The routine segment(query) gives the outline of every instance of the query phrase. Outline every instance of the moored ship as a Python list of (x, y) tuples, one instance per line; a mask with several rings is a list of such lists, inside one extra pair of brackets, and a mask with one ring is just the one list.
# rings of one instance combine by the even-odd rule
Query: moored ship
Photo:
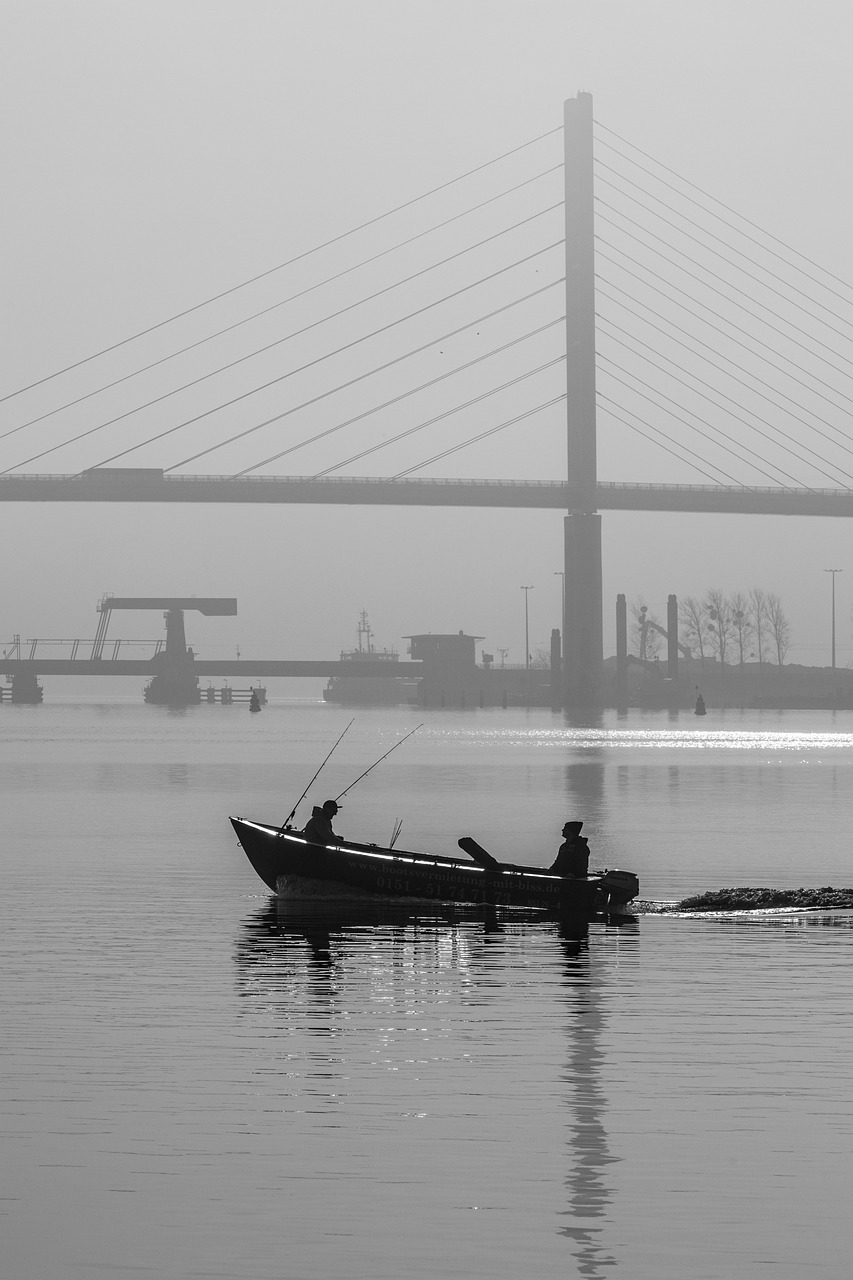
[(373, 666), (382, 671), (381, 675), (345, 674), (331, 677), (324, 690), (323, 696), (325, 701), (349, 705), (390, 705), (416, 701), (416, 692), (403, 677), (391, 674), (401, 659), (396, 649), (377, 649), (374, 644), (373, 635), (366, 611), (361, 610), (357, 627), (357, 645), (355, 649), (341, 651), (340, 660), (342, 665), (349, 663)]

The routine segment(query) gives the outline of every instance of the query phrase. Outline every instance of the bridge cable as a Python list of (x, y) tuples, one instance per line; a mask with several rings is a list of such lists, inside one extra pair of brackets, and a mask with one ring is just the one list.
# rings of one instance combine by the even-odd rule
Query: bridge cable
[[(172, 471), (248, 436), (261, 429), (315, 404), (321, 400), (348, 388), (434, 346), (450, 337), (463, 333), (482, 320), (475, 320), (426, 343), (318, 395), (239, 432), (187, 458), (172, 464), (164, 470)], [(337, 426), (329, 428), (235, 474), (232, 478), (238, 478), (306, 445), (313, 443), (443, 380), (562, 322), (563, 316), (471, 360), (389, 400), (373, 407)], [(563, 282), (564, 278), (502, 307), (480, 319), (488, 319)]]
[(561, 131), (563, 126), (558, 126), (477, 166), (409, 200), (287, 260), (215, 295), (175, 314), (126, 338), (0, 398), (0, 403), (12, 398), (113, 351), (219, 300), (333, 245), (477, 173)]
[[(549, 329), (565, 322), (565, 316), (561, 316), (526, 334), (471, 360), (416, 387), (408, 390), (347, 420), (332, 427), (328, 428), (234, 474), (231, 478), (238, 479), (300, 449), (315, 443), (375, 413), (383, 410), (446, 379)], [(204, 452), (210, 452), (232, 442), (230, 439)], [(190, 458), (181, 463), (173, 464), (177, 467), (188, 464), (196, 458)]]
[[(751, 387), (741, 379), (736, 377), (702, 354), (693, 350), (686, 342), (647, 320), (635, 311), (605, 293), (600, 294), (620, 307), (629, 314), (646, 323), (649, 327), (704, 361), (713, 368), (729, 377), (774, 407), (787, 414), (829, 442), (849, 453), (853, 454), (853, 447), (833, 439), (814, 425), (814, 421), (820, 422), (845, 439), (850, 440), (839, 428), (818, 414), (813, 414), (811, 421), (801, 417), (778, 403), (763, 392)], [(762, 386), (773, 390), (771, 385), (721, 352), (710, 346), (691, 333), (690, 340), (707, 349)], [(616, 286), (609, 286), (614, 288), (639, 306), (643, 307), (658, 319), (674, 328), (679, 327), (673, 322), (668, 320), (646, 304), (638, 301)], [(810, 412), (806, 407), (779, 390), (777, 394), (796, 408), (806, 413)]]
[[(670, 212), (701, 232), (708, 238), (717, 242), (744, 259), (796, 294), (817, 306), (846, 325), (853, 325), (853, 322), (788, 281), (777, 273), (759, 262), (755, 258), (724, 239), (716, 235), (694, 219), (676, 209), (664, 200), (641, 187), (608, 166), (603, 165), (609, 172), (614, 173), (624, 182), (633, 187), (644, 195), (660, 204)], [(680, 234), (698, 243), (702, 243), (676, 224), (671, 222), (661, 214), (605, 178), (599, 178), (598, 181), (611, 188), (660, 221), (676, 230)], [(710, 252), (722, 257), (715, 249), (709, 248)], [(772, 288), (763, 281), (760, 281), (762, 287)], [(813, 317), (823, 324), (828, 323), (817, 317)], [(739, 270), (737, 264), (728, 263)]]
[(508, 195), (512, 194), (542, 177), (547, 176), (562, 168), (562, 164), (544, 171), (498, 194), (398, 243), (304, 289), (162, 357), (134, 371), (116, 379), (26, 422), (2, 435), (0, 439), (36, 424), (168, 362), (297, 300), (312, 292), (415, 242)]
[[(564, 244), (561, 239), (533, 252), (453, 292), (346, 344), (312, 360), (238, 396), (101, 461), (97, 466), (104, 466), (148, 444), (172, 434), (223, 409), (231, 406), (290, 377), (354, 347), (473, 289)], [(67, 445), (75, 443), (129, 416), (138, 410), (133, 410), (76, 436), (9, 468), (0, 471), (1, 475), (48, 455)], [(147, 408), (175, 393), (168, 393), (140, 408)]]
[[(741, 441), (737, 441), (720, 427), (702, 418), (692, 410), (683, 410), (709, 430), (704, 431), (665, 405), (661, 405), (649, 395), (624, 380), (609, 370), (601, 370), (604, 374), (686, 427), (706, 440), (716, 448), (722, 448), (724, 452), (763, 475), (776, 485), (780, 484), (778, 477), (765, 470), (749, 458), (742, 457), (735, 448), (722, 446), (719, 441), (707, 432), (712, 432), (716, 435), (743, 449), (761, 462), (765, 461), (760, 454)], [(612, 364), (623, 374), (670, 404), (682, 409), (682, 405), (609, 358), (603, 355), (601, 358)], [(769, 464), (782, 475), (788, 474), (774, 464)], [(707, 465), (715, 466), (709, 459), (705, 458)], [(791, 488), (787, 484), (783, 488)]]
[[(652, 232), (648, 232), (652, 239), (657, 240), (698, 268), (717, 280), (735, 293), (745, 298), (761, 309), (769, 312), (798, 333), (803, 335), (816, 345), (822, 347), (836, 358), (853, 367), (853, 361), (849, 360), (839, 352), (783, 316), (756, 298), (742, 290), (719, 274), (674, 246), (670, 245)], [(616, 228), (619, 233), (636, 242), (692, 279), (696, 280), (705, 287), (718, 294), (734, 305), (738, 305), (749, 314), (775, 331), (780, 332), (774, 325), (751, 312), (740, 303), (736, 303), (724, 293), (691, 273), (679, 263), (675, 262), (665, 254), (613, 221), (605, 215), (599, 213), (598, 219)], [(824, 360), (828, 365), (844, 376), (848, 376), (840, 369), (818, 353), (810, 351), (815, 358)], [(606, 246), (618, 252), (623, 252), (618, 246), (605, 241)], [(646, 230), (643, 226), (630, 219), (626, 219), (640, 229)], [(629, 255), (625, 255), (636, 265), (641, 265)], [(780, 334), (790, 341), (796, 341), (785, 334)], [(619, 210), (613, 210), (617, 215)]]
[[(746, 412), (756, 421), (750, 422), (736, 414), (731, 415), (737, 420), (743, 423), (750, 430), (765, 438), (777, 447), (794, 457), (799, 461), (813, 467), (828, 479), (837, 483), (837, 476), (824, 471), (789, 447), (783, 444), (777, 439), (763, 431), (754, 424), (758, 422), (769, 428), (773, 432), (787, 440), (800, 443), (772, 423), (761, 417), (752, 410), (747, 409)], [(742, 408), (738, 401), (718, 390), (694, 373), (668, 358), (664, 357), (671, 366), (688, 377), (693, 378), (695, 382), (712, 390), (723, 399)], [(669, 377), (673, 378), (702, 398), (708, 400), (718, 408), (731, 414), (731, 410), (726, 410), (725, 406), (717, 404), (708, 396), (685, 383), (680, 379), (675, 377), (670, 370), (663, 369), (660, 365), (655, 365), (652, 360), (651, 364)], [(599, 317), (606, 323), (647, 350), (659, 354), (655, 349), (605, 317)], [(804, 450), (829, 467), (834, 465), (831, 461), (806, 445), (800, 445)], [(635, 352), (623, 342), (619, 344), (642, 359), (641, 353)], [(848, 474), (839, 467), (837, 469), (843, 476)]]
[(709, 193), (664, 164), (600, 122), (595, 120), (596, 125), (655, 164), (730, 213), (737, 217), (770, 239), (840, 284), (847, 288), (851, 287), (845, 280), (802, 253)]
[(437, 415), (430, 419), (405, 430), (389, 438), (316, 473), (312, 478), (318, 479), (366, 457), (398, 442), (479, 403), (488, 398), (518, 384), (523, 381), (559, 364), (564, 364), (566, 357), (565, 353), (496, 387)]
[(526, 419), (558, 403), (565, 402), (567, 398), (566, 394), (562, 394), (511, 419), (486, 430), (435, 455), (390, 477), (395, 480), (402, 478), (435, 462), (440, 461), (447, 457)]
[[(611, 338), (611, 340), (616, 341), (620, 347), (643, 360), (647, 363), (656, 368), (674, 381), (685, 387), (693, 394), (713, 405), (716, 408), (727, 414), (736, 421), (740, 422), (756, 434), (766, 439), (784, 452), (796, 457), (798, 461), (808, 466), (814, 466), (808, 460), (799, 456), (792, 450), (786, 446), (782, 445), (761, 429), (724, 406), (720, 404), (711, 397), (691, 385), (675, 375), (670, 369), (666, 369), (652, 361), (642, 354), (635, 351), (623, 341)], [(693, 377), (695, 381), (704, 386), (709, 386), (709, 385), (674, 362), (669, 362), (673, 367), (684, 373), (689, 377)], [(788, 475), (788, 478), (801, 487), (811, 487), (804, 485), (794, 477), (789, 475), (774, 463), (769, 463), (783, 475)], [(732, 398), (724, 395), (724, 393), (719, 393), (723, 399), (729, 400), (733, 404), (738, 404)], [(742, 447), (746, 448), (748, 452), (755, 452), (747, 446), (742, 444)], [(648, 345), (640, 343), (641, 345), (646, 346), (647, 350), (653, 350)], [(828, 476), (826, 477), (831, 479), (834, 477)], [(624, 329), (619, 331), (625, 333)], [(643, 382), (642, 385), (648, 385)], [(754, 456), (761, 456), (757, 454)]]
[[(744, 488), (740, 482), (681, 442), (676, 440), (661, 429), (647, 422), (637, 415), (632, 414), (640, 423), (651, 431), (663, 436), (674, 448), (669, 448), (654, 437), (639, 429), (634, 422), (620, 416), (610, 405), (627, 412), (632, 412), (609, 397), (599, 393), (597, 398), (604, 412), (665, 451), (677, 460), (686, 464), (715, 484), (719, 484), (719, 474), (731, 481), (735, 487)], [(699, 460), (705, 466), (709, 466), (719, 473), (716, 476), (705, 470), (695, 462), (678, 454), (677, 448)]]
[[(492, 241), (560, 207), (562, 202), (558, 203), (451, 255), (352, 303), (329, 315), (322, 317), (308, 325), (192, 380), (89, 430), (88, 434), (120, 421), (214, 377), (309, 331), (358, 307), (417, 279), (432, 270), (464, 256), (468, 252)], [(24, 428), (20, 425), (0, 435), (0, 441)], [(73, 443), (81, 437), (77, 436), (67, 443)], [(258, 389), (264, 389), (269, 383)]]
[[(602, 139), (598, 139), (599, 143), (639, 169), (653, 180), (674, 193), (677, 197), (694, 205), (710, 217), (715, 219), (743, 238), (754, 244), (763, 252), (777, 259), (793, 270), (802, 275), (820, 288), (849, 304), (851, 299), (830, 286), (816, 276), (800, 267), (796, 263), (775, 251), (771, 247), (721, 216), (708, 206), (701, 203), (641, 164)], [(756, 226), (736, 211), (731, 211), (749, 225)], [(766, 236), (775, 240), (764, 228), (756, 227)], [(849, 290), (853, 290), (853, 286), (844, 281), (838, 280)], [(828, 272), (824, 272), (834, 279), (839, 279)], [(595, 163), (603, 163), (597, 159)], [(817, 269), (825, 271), (824, 267)], [(797, 250), (790, 250), (796, 254)], [(805, 257), (804, 261), (811, 261)], [(626, 176), (624, 181), (629, 181)], [(689, 181), (682, 178), (684, 182)]]
[[(793, 301), (779, 290), (741, 266), (733, 262), (713, 247), (708, 246), (707, 251), (724, 262), (735, 270), (739, 276), (744, 276), (755, 281), (762, 288), (775, 295), (790, 305)], [(826, 320), (810, 311), (800, 303), (798, 309), (803, 313), (844, 340), (849, 342), (849, 336), (844, 333)], [(646, 209), (646, 211), (651, 213), (667, 226), (671, 227), (687, 239), (702, 246), (702, 241), (660, 215)], [(626, 214), (601, 200), (603, 206), (618, 214), (633, 225), (642, 226)], [(850, 326), (853, 322), (846, 321), (827, 308), (822, 308), (832, 315)], [(642, 228), (656, 239), (661, 239), (647, 228)], [(634, 201), (641, 208), (647, 208), (640, 202)], [(608, 187), (614, 185), (603, 180)], [(669, 246), (678, 252), (675, 246)]]
[[(356, 377), (345, 383), (333, 389), (333, 391), (343, 390), (357, 382), (362, 381), (369, 377), (381, 372), (399, 363), (413, 355), (419, 354), (447, 338), (453, 337), (470, 329), (474, 325), (482, 322), (511, 309), (515, 306), (527, 301), (544, 293), (558, 284), (564, 282), (565, 276), (555, 281), (553, 281), (546, 285), (492, 311), (477, 319), (467, 322), (463, 325), (422, 345), (407, 352), (402, 355), (391, 360), (382, 365), (372, 368), (365, 373)], [(164, 469), (164, 473), (168, 473), (197, 460), (199, 458), (246, 437), (267, 426), (288, 416), (297, 411), (310, 405), (332, 393), (322, 393), (316, 397), (292, 408), (281, 412), (263, 421), (241, 431), (236, 433), (222, 441), (178, 462), (172, 464)], [(208, 416), (212, 413), (218, 411), (218, 409), (214, 409), (195, 418), (171, 428), (133, 446), (122, 453), (106, 460), (106, 462), (114, 461), (115, 459), (142, 447), (147, 444), (152, 443), (166, 436), (173, 434), (200, 419)], [(328, 354), (332, 355), (336, 355), (373, 337), (389, 328), (393, 328), (396, 321), (382, 328), (349, 343), (335, 351)], [(404, 318), (406, 320), (423, 313), (439, 303), (432, 303)], [(298, 373), (314, 364), (320, 363), (325, 357), (321, 357), (297, 369), (290, 372), (294, 373)], [(458, 291), (458, 294), (464, 293), (469, 289), (474, 287), (483, 281), (479, 281)], [(498, 275), (510, 268), (502, 268), (499, 272), (494, 273)], [(251, 392), (236, 399), (244, 399)], [(219, 408), (230, 407), (227, 405), (217, 407)], [(530, 256), (537, 257), (537, 253)], [(485, 277), (486, 281), (492, 277)], [(274, 381), (280, 381), (283, 379), (277, 379)], [(289, 377), (289, 374), (282, 377)], [(555, 246), (549, 246), (550, 249)], [(449, 295), (452, 297), (458, 295)], [(447, 299), (443, 299), (439, 301), (444, 301)], [(526, 336), (532, 336), (532, 330), (531, 334)], [(518, 342), (523, 339), (517, 339)], [(255, 468), (249, 468), (250, 471)], [(545, 252), (545, 250), (539, 252)]]
[[(613, 379), (657, 408), (668, 414), (690, 430), (708, 440), (718, 448), (723, 447), (725, 452), (741, 461), (770, 480), (776, 485), (780, 483), (777, 476), (772, 474), (748, 459), (742, 457), (732, 448), (727, 449), (683, 417), (653, 400), (646, 394), (617, 376), (608, 370), (601, 370), (605, 375)], [(614, 366), (624, 375), (669, 403), (683, 410), (683, 406), (678, 402), (608, 357), (602, 354), (598, 357)], [(685, 410), (694, 418), (710, 431), (743, 449), (761, 462), (766, 462), (761, 455), (742, 442), (736, 440), (721, 428), (707, 421), (691, 410)], [(770, 463), (774, 470), (794, 482), (795, 487), (806, 487), (775, 464)], [(783, 488), (791, 488), (788, 484)]]
[[(834, 393), (843, 400), (853, 404), (853, 398), (807, 369), (802, 365), (786, 358), (779, 351), (755, 336), (748, 330), (737, 324), (709, 306), (705, 306), (704, 311), (728, 325), (732, 330), (783, 359), (791, 367), (798, 370), (805, 375)], [(598, 250), (597, 257), (612, 264), (620, 271), (630, 276), (646, 288), (651, 290), (723, 336), (742, 345), (742, 339), (731, 338), (724, 330), (713, 324), (707, 319), (706, 315), (695, 312), (670, 294), (650, 283), (613, 258)], [(847, 412), (844, 407), (788, 371), (788, 368), (776, 364), (760, 353), (746, 347), (749, 353), (761, 360), (810, 392), (841, 412)], [(634, 262), (654, 278), (667, 285), (670, 290), (694, 301), (693, 296), (659, 275), (643, 264), (636, 263), (630, 256), (626, 255), (629, 261)], [(801, 343), (783, 334), (787, 340), (807, 351), (817, 359), (824, 359), (811, 351)], [(614, 288), (619, 287), (605, 276), (596, 273), (596, 278)], [(750, 312), (746, 312), (761, 323), (767, 323), (762, 319)], [(850, 374), (845, 374), (840, 370), (836, 370), (849, 379)], [(775, 332), (782, 332), (771, 325)], [(638, 303), (644, 306), (648, 304)]]

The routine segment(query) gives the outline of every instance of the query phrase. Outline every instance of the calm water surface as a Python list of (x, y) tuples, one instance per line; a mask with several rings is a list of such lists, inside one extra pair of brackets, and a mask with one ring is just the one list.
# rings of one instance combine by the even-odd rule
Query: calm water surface
[[(37, 708), (0, 706), (0, 757), (4, 830), (0, 908), (0, 1106), (4, 1135), (0, 1211), (0, 1276), (13, 1280), (95, 1276), (301, 1278), (444, 1277), (662, 1277), (843, 1276), (849, 1273), (853, 1024), (853, 921), (848, 913), (704, 919), (649, 915), (618, 927), (594, 923), (584, 938), (535, 918), (275, 905), (234, 843), (228, 813), (281, 822), (351, 714), (331, 707), (273, 704), (254, 717), (243, 708), (199, 707), (180, 714), (134, 704), (52, 704)], [(566, 817), (584, 816), (596, 862), (638, 871), (644, 898), (669, 899), (730, 884), (851, 885), (852, 720), (842, 715), (710, 713), (706, 720), (635, 713), (574, 723), (546, 712), (427, 713), (424, 727), (348, 795), (336, 825), (346, 835), (385, 842), (402, 817), (401, 845), (449, 853), (466, 832), (499, 856), (536, 864), (552, 857)], [(361, 712), (309, 799), (336, 795), (421, 718), (405, 709)]]

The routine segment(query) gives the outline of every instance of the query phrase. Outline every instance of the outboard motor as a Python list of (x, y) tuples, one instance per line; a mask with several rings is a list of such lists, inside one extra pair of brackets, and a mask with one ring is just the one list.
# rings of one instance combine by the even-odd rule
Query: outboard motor
[(639, 881), (637, 876), (631, 872), (616, 869), (604, 871), (601, 882), (601, 891), (605, 898), (605, 910), (615, 907), (623, 906), (637, 897), (639, 893)]

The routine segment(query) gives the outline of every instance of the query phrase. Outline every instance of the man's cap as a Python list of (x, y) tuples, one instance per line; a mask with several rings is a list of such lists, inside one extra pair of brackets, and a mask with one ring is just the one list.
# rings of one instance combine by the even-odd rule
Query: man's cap
[(325, 802), (322, 806), (324, 810), (328, 809), (332, 809), (336, 813), (338, 812), (341, 806), (334, 800), (330, 799)]
[(568, 821), (564, 824), (564, 828), (570, 828), (580, 830), (583, 825), (583, 821), (572, 820)]

